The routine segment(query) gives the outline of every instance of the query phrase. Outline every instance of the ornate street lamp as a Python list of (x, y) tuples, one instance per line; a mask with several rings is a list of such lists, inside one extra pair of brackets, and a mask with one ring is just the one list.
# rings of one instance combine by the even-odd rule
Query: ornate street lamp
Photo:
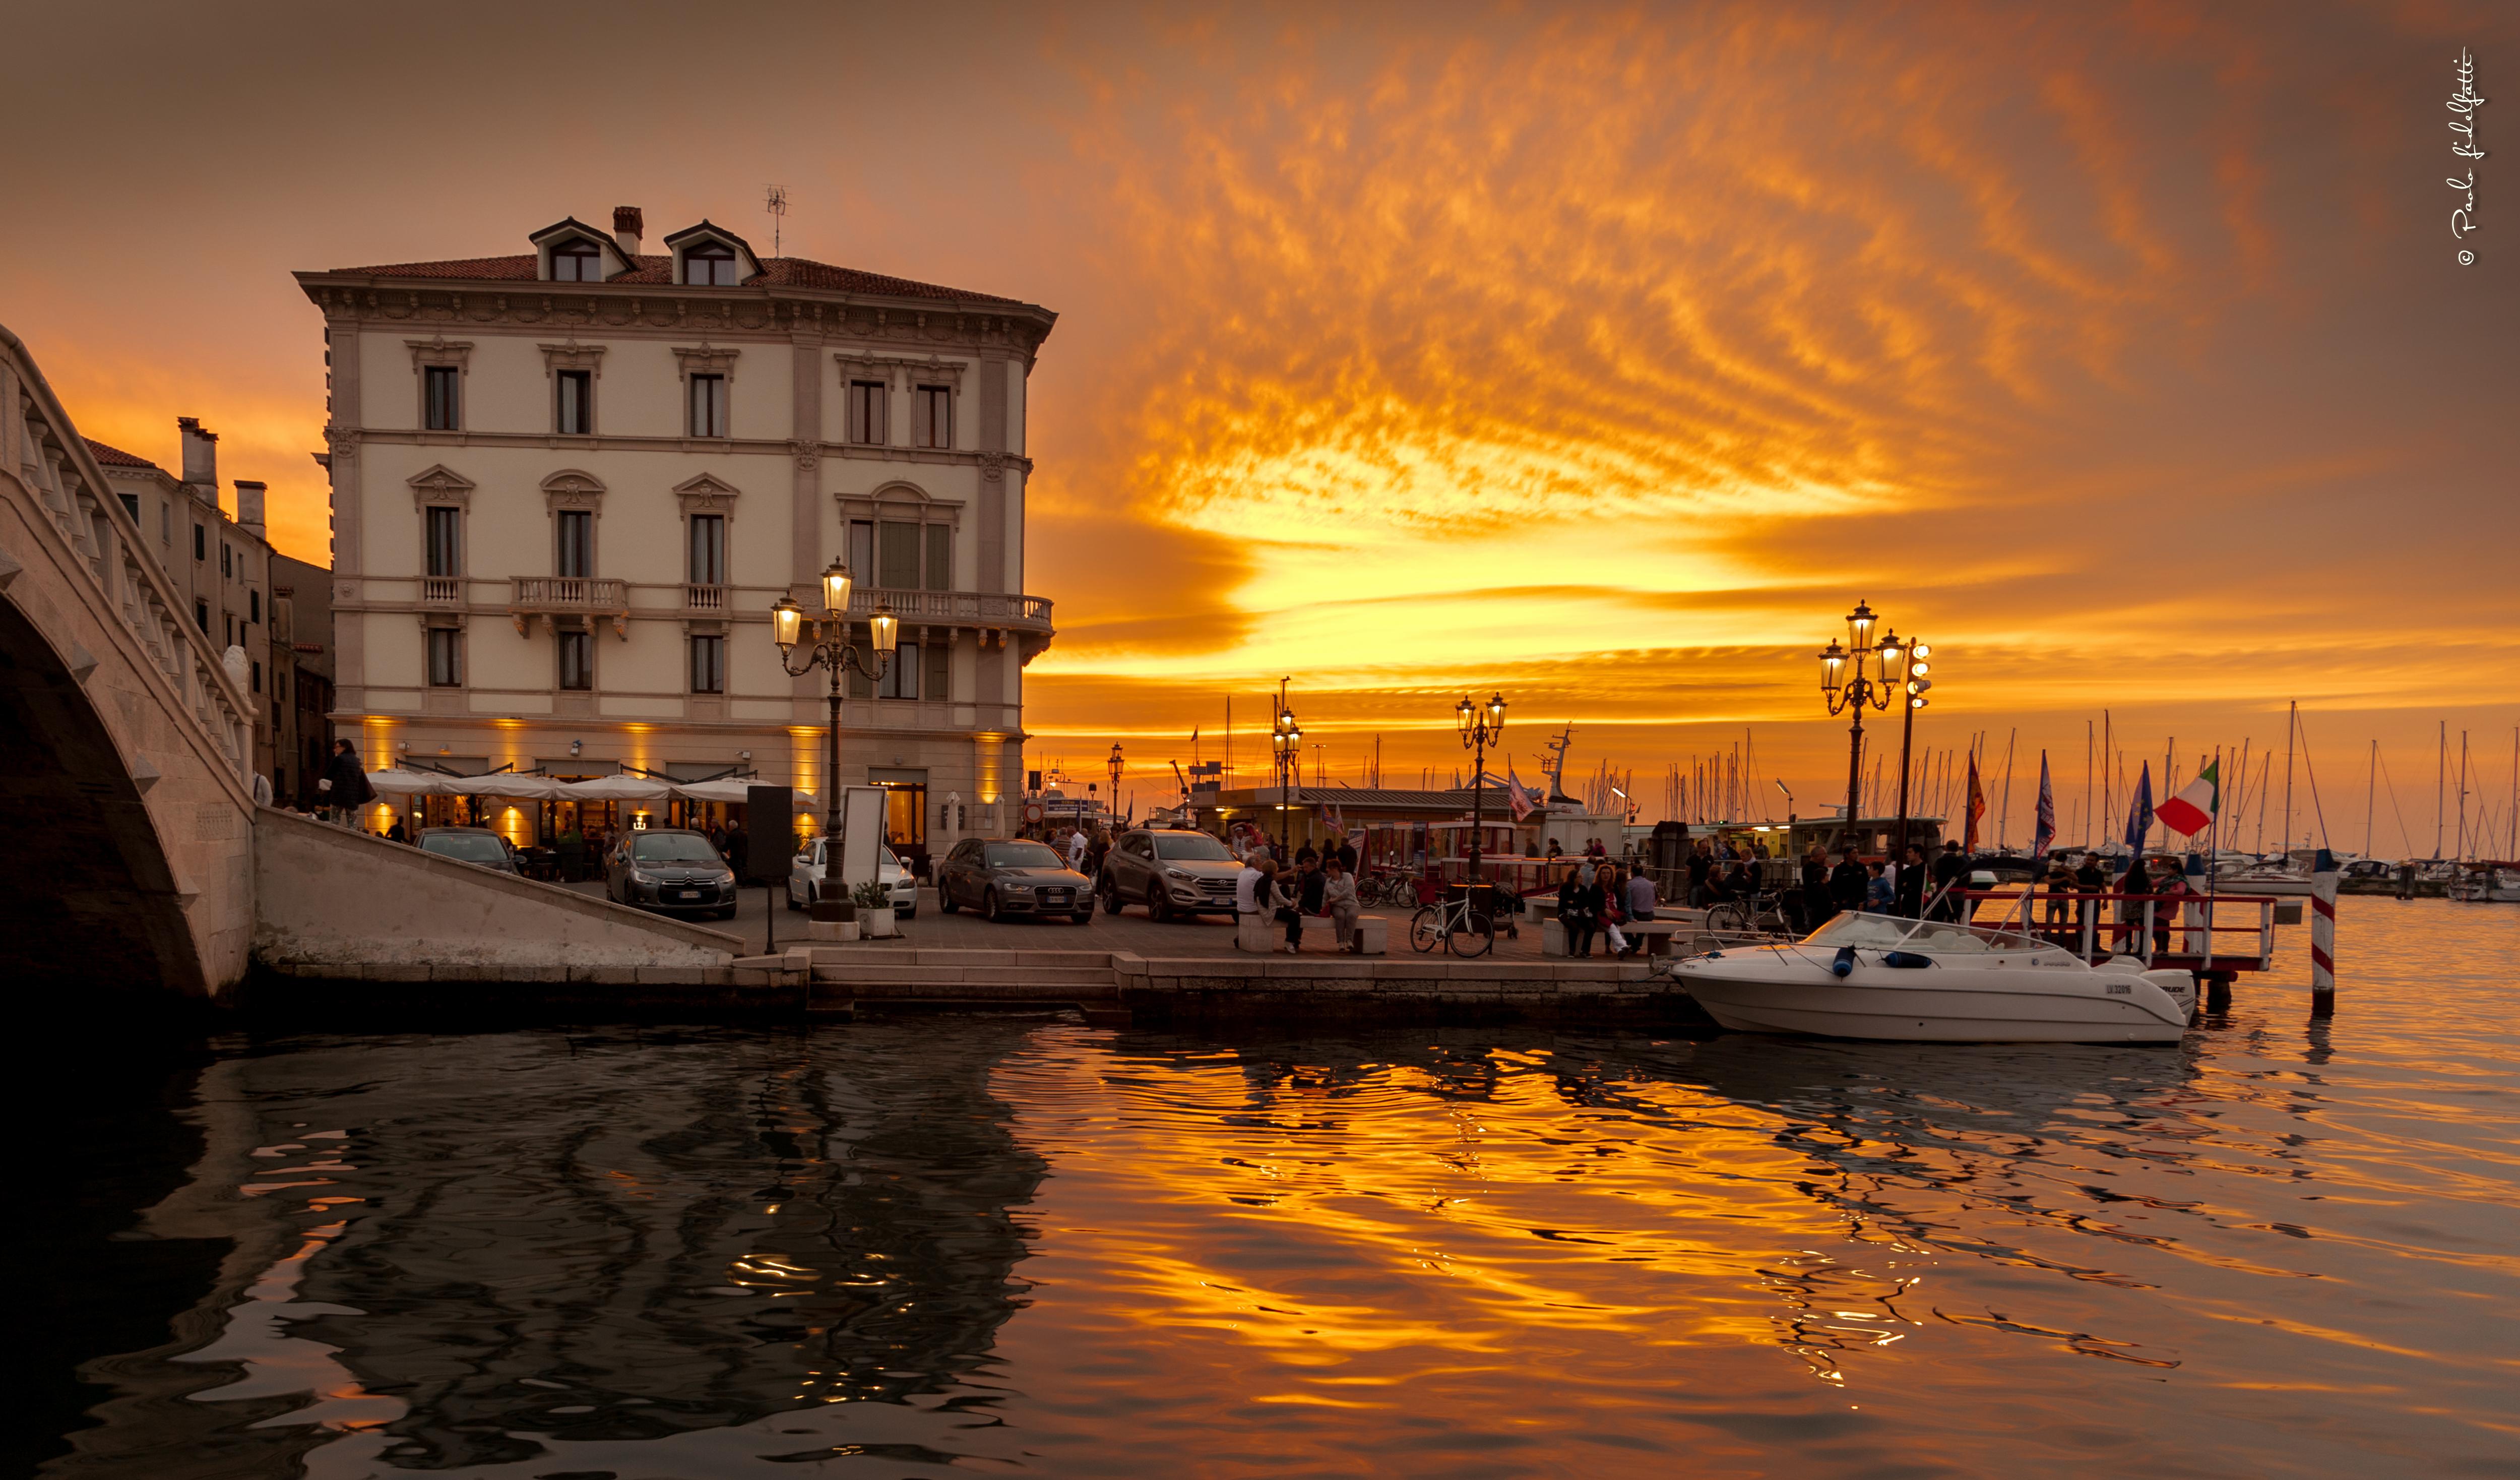
[(1106, 804), (1106, 818), (1116, 814), (1118, 805), (1120, 782), (1124, 769), (1124, 762), (1121, 743), (1115, 742), (1105, 765), (1110, 779), (1111, 787)]
[[(886, 605), (879, 605), (870, 618), (871, 663), (849, 639), (847, 616), (853, 579), (845, 564), (835, 559), (821, 575), (825, 615), (820, 619), (807, 618), (792, 598), (783, 597), (773, 606), (774, 641), (781, 650), (783, 668), (792, 677), (801, 677), (819, 666), (830, 670), (825, 784), (825, 836), (836, 839), (839, 832), (838, 791), (839, 733), (843, 671), (851, 669), (879, 684), (896, 651), (899, 622)], [(807, 650), (801, 667), (790, 660), (799, 646)]]
[(1463, 745), (1474, 750), (1473, 806), (1473, 831), (1470, 842), (1468, 877), (1474, 882), (1483, 880), (1482, 847), (1484, 804), (1484, 748), (1500, 740), (1508, 706), (1501, 695), (1494, 693), (1482, 706), (1463, 696), (1456, 706), (1457, 726)]
[(1280, 700), (1274, 721), (1272, 740), (1281, 817), (1281, 850), (1291, 860), (1291, 837), (1290, 778), (1299, 778), (1302, 734), (1286, 698), (1286, 687), (1290, 679), (1282, 677)]
[(1890, 681), (1900, 685), (1903, 704), (1902, 770), (1892, 846), (1893, 860), (1903, 868), (1909, 822), (1910, 764), (1914, 713), (1929, 704), (1924, 693), (1931, 689), (1931, 645), (1912, 639), (1901, 646), (1896, 667), (1884, 666)]
[(1845, 812), (1846, 830), (1850, 835), (1860, 807), (1864, 718), (1867, 708), (1885, 711), (1892, 701), (1898, 680), (1889, 673), (1893, 655), (1904, 663), (1904, 648), (1886, 625), (1877, 644), (1871, 636), (1878, 617), (1861, 600), (1846, 619), (1850, 641), (1846, 647), (1834, 640), (1819, 655), (1822, 668), (1821, 686), (1830, 714), (1851, 713), (1849, 777)]

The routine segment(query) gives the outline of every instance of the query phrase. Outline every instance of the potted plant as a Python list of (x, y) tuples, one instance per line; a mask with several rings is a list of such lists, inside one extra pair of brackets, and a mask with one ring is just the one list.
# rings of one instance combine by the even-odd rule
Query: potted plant
[(889, 890), (878, 880), (867, 880), (857, 885), (850, 895), (863, 934), (869, 938), (890, 937), (895, 933), (895, 913), (891, 905)]

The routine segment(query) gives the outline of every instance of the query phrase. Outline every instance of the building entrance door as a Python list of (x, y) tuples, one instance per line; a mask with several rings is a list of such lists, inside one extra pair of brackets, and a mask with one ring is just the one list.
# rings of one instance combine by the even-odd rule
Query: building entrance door
[(869, 784), (887, 791), (886, 839), (898, 857), (918, 875), (925, 875), (928, 844), (927, 773), (923, 770), (869, 768)]

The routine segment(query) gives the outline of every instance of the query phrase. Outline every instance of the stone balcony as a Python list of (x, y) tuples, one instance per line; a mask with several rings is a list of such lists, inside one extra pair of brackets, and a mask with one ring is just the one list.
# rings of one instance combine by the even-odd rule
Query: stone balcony
[(507, 612), (520, 635), (528, 633), (535, 618), (541, 618), (547, 632), (557, 630), (562, 622), (610, 620), (617, 636), (626, 638), (630, 612), (626, 582), (620, 579), (578, 577), (512, 577)]
[(869, 616), (880, 605), (885, 605), (906, 625), (940, 625), (1048, 636), (1053, 631), (1051, 599), (1015, 594), (859, 587), (851, 593), (850, 614), (853, 619)]

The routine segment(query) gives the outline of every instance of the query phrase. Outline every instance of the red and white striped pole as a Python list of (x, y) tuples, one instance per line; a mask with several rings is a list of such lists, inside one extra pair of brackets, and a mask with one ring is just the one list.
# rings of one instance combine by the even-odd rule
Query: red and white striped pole
[(2314, 869), (2312, 904), (2312, 1016), (2329, 1017), (2334, 1011), (2334, 940), (2338, 872), (2338, 865), (2333, 853), (2323, 847), (2317, 852)]

